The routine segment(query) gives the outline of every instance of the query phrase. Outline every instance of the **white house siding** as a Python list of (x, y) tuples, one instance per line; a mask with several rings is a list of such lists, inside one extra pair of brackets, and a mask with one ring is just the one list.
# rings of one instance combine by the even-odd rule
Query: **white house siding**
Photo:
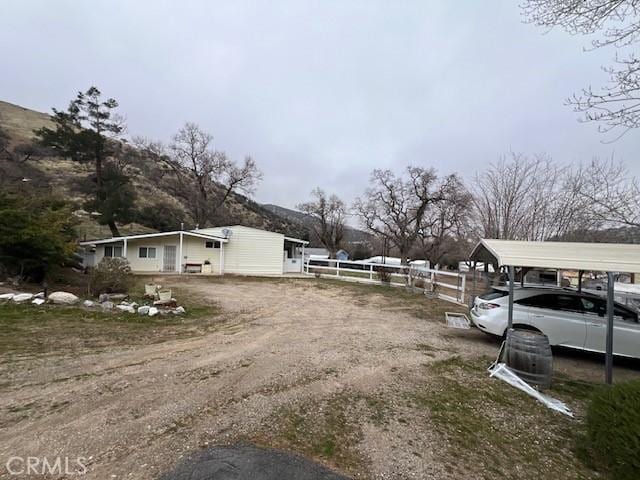
[(224, 273), (229, 273), (247, 275), (281, 275), (283, 271), (284, 235), (243, 226), (233, 226), (199, 229), (199, 233), (221, 236), (225, 236), (222, 232), (223, 228), (227, 228), (233, 232), (228, 243), (224, 245)]
[[(214, 248), (206, 248), (206, 239), (184, 235), (183, 238), (183, 264), (187, 263), (204, 264), (204, 260), (209, 260), (211, 264), (212, 269), (211, 273), (218, 274), (219, 272), (220, 258), (220, 243), (214, 241)], [(224, 244), (225, 254), (226, 250), (227, 244)]]
[[(161, 272), (163, 268), (164, 245), (172, 245), (176, 246), (176, 259), (179, 255), (179, 238), (177, 235), (166, 237), (153, 237), (140, 239), (128, 240), (127, 253), (127, 258), (130, 264), (132, 271), (137, 272)], [(139, 247), (156, 247), (156, 258), (139, 258)]]

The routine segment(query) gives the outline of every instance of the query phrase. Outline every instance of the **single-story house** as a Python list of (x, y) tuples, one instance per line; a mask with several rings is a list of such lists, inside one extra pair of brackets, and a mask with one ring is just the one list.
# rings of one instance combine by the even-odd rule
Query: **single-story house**
[(288, 237), (282, 234), (239, 225), (232, 226), (143, 234), (84, 241), (79, 244), (86, 248), (83, 257), (85, 266), (90, 267), (97, 264), (105, 257), (122, 257), (127, 259), (134, 273), (185, 273), (222, 274), (227, 273), (247, 275), (281, 275), (285, 273), (303, 272), (304, 249), (308, 242), (304, 240)]

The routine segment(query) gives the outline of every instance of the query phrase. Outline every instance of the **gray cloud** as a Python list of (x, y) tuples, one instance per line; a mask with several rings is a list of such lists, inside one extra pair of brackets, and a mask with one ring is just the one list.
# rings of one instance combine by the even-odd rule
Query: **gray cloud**
[(309, 191), (317, 185), (351, 200), (365, 188), (369, 171), (377, 167), (400, 169), (410, 163), (435, 167), (442, 173), (457, 171), (467, 178), (507, 150), (547, 153), (563, 162), (577, 162), (614, 153), (640, 175), (638, 132), (632, 132), (613, 144), (605, 144), (595, 125), (576, 122), (578, 116), (562, 103), (567, 96), (587, 85), (601, 86), (608, 80), (599, 66), (609, 64), (613, 51), (582, 52), (589, 39), (554, 31), (547, 33), (523, 22), (515, 2), (319, 2), (280, 1), (228, 2), (24, 1), (0, 5), (0, 50), (3, 59), (0, 98), (42, 111), (65, 106), (77, 91), (93, 84), (119, 100), (131, 133), (166, 140), (187, 120), (196, 122), (215, 135), (216, 145), (238, 159), (251, 153), (266, 175), (255, 199), (291, 207), (307, 198)]

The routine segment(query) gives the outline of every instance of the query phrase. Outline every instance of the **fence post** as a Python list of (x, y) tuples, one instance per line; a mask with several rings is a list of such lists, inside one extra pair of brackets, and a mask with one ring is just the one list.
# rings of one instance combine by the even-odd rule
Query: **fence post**
[(461, 294), (461, 298), (460, 303), (462, 303), (464, 304), (465, 291), (466, 279), (466, 275), (464, 274), (460, 274), (462, 275)]
[(373, 280), (373, 264), (371, 264), (369, 265), (370, 269), (369, 278), (371, 280)]
[(340, 270), (340, 263), (337, 259), (336, 262), (336, 276), (338, 276), (339, 278), (340, 274), (339, 276)]

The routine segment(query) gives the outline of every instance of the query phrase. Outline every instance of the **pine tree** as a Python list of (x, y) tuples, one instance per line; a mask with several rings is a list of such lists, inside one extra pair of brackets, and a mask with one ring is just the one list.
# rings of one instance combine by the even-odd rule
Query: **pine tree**
[(126, 154), (119, 139), (124, 131), (124, 122), (114, 111), (118, 106), (117, 100), (110, 98), (103, 101), (99, 90), (93, 86), (85, 92), (79, 92), (66, 111), (53, 110), (54, 129), (44, 127), (35, 131), (41, 144), (48, 147), (61, 156), (83, 163), (93, 163), (95, 168), (95, 184), (92, 188), (92, 199), (88, 202), (88, 206), (99, 213), (98, 221), (109, 226), (113, 236), (120, 236), (116, 221), (125, 222), (131, 219), (133, 198), (135, 193), (121, 167), (117, 157)]

